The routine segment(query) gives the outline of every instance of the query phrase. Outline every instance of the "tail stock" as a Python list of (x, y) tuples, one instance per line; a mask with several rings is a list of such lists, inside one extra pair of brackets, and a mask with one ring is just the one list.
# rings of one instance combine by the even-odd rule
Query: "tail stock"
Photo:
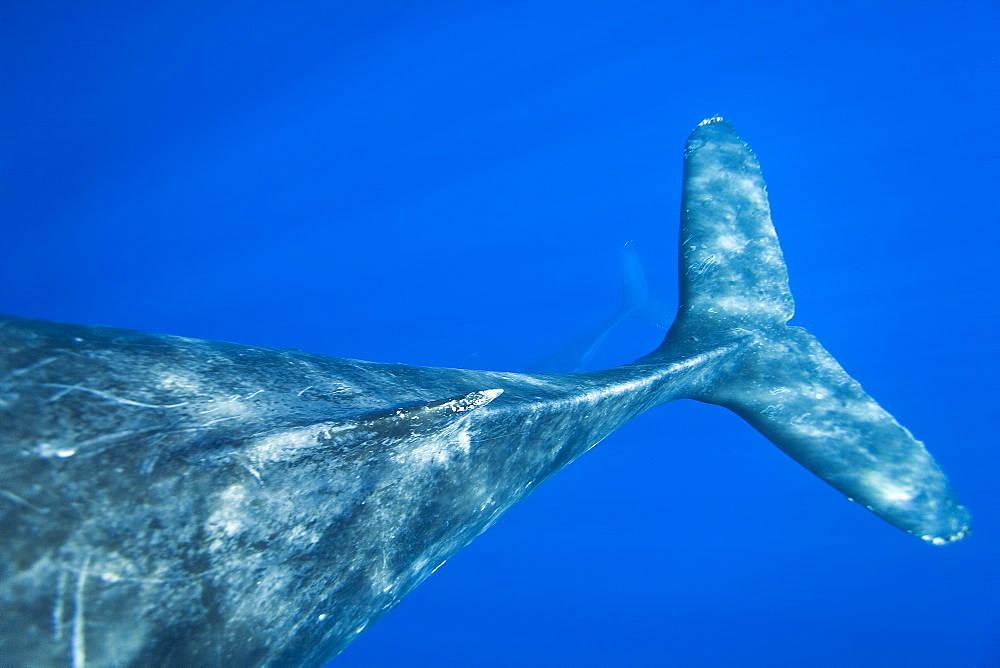
[(771, 220), (765, 187), (758, 161), (730, 124), (717, 117), (702, 122), (690, 136), (686, 149), (680, 249), (680, 305), (678, 315), (660, 350), (674, 357), (678, 349), (711, 347), (733, 340), (744, 340), (742, 354), (712, 385), (695, 389), (690, 398), (727, 407), (740, 415), (782, 450), (838, 490), (896, 526), (938, 546), (959, 539), (968, 532), (969, 514), (957, 501), (943, 473), (921, 443), (866, 394), (807, 330), (786, 325), (795, 310), (782, 254)]

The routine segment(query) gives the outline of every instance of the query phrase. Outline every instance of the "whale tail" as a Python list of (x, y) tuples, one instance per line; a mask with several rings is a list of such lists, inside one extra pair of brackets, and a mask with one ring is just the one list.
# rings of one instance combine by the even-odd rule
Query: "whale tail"
[(653, 297), (646, 281), (644, 271), (633, 241), (628, 241), (622, 249), (622, 302), (615, 313), (559, 350), (528, 368), (529, 373), (560, 373), (581, 371), (590, 365), (596, 353), (605, 343), (611, 333), (629, 318), (636, 318), (664, 330), (669, 329), (672, 315), (660, 301)]
[(696, 389), (689, 398), (726, 407), (740, 415), (783, 451), (838, 490), (896, 526), (938, 546), (959, 539), (968, 532), (969, 514), (956, 500), (946, 478), (924, 446), (863, 390), (807, 330), (786, 325), (794, 310), (785, 264), (771, 220), (764, 181), (756, 158), (727, 121), (717, 117), (702, 122), (690, 136), (686, 149), (680, 249), (680, 303), (678, 315), (660, 350), (695, 349), (743, 339), (742, 354), (725, 373), (713, 374), (714, 381)]

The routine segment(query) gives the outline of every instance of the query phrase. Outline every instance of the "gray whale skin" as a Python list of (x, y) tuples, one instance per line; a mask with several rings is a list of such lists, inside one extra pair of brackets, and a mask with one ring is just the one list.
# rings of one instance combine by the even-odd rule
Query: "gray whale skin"
[(386, 364), (117, 329), (1, 317), (0, 332), (0, 663), (17, 666), (317, 665), (330, 658), (536, 486), (634, 416), (667, 401), (684, 397), (726, 406), (743, 417), (781, 449), (842, 493), (898, 527), (936, 545), (965, 536), (969, 517), (924, 446), (871, 399), (806, 330), (786, 325), (794, 307), (757, 160), (728, 122), (712, 117), (693, 130), (686, 147), (681, 230), (681, 290), (679, 314), (660, 348), (629, 365), (590, 373), (520, 374)]

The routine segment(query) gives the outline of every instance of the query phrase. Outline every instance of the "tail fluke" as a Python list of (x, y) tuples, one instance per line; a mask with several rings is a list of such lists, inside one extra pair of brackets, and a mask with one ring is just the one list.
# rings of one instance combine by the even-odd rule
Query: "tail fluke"
[(746, 144), (738, 137), (730, 124), (717, 117), (702, 122), (689, 137), (685, 152), (685, 167), (680, 239), (680, 301), (678, 319), (716, 329), (723, 323), (738, 326), (741, 321), (755, 325), (784, 323), (793, 315), (794, 305), (788, 285), (787, 271), (771, 219), (765, 185), (758, 162)]
[(968, 532), (969, 513), (956, 501), (946, 478), (922, 444), (864, 392), (812, 335), (802, 328), (786, 326), (794, 308), (782, 255), (771, 221), (765, 188), (757, 160), (729, 123), (717, 117), (702, 122), (687, 142), (681, 235), (681, 293), (678, 317), (668, 335), (664, 347), (697, 346), (743, 338), (743, 353), (717, 381), (694, 392), (691, 398), (728, 407), (745, 419), (782, 450), (837, 489), (891, 523), (936, 545), (960, 539)]
[(650, 291), (634, 242), (630, 241), (622, 249), (622, 280), (623, 302), (621, 312), (626, 317), (635, 317), (666, 331), (671, 325), (674, 316)]
[(622, 249), (622, 303), (615, 313), (597, 326), (589, 330), (556, 352), (528, 368), (531, 373), (562, 373), (578, 371), (588, 367), (595, 354), (615, 329), (629, 318), (635, 317), (664, 330), (669, 328), (671, 321), (670, 314), (660, 301), (651, 295), (639, 258), (632, 241), (628, 241)]

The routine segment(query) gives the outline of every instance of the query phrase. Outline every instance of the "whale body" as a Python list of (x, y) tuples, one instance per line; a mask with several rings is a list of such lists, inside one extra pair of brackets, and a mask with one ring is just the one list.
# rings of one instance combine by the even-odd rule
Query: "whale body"
[(688, 398), (729, 407), (813, 473), (887, 521), (935, 545), (956, 541), (967, 533), (969, 518), (926, 448), (871, 399), (806, 330), (786, 325), (794, 307), (757, 159), (728, 123), (712, 117), (693, 130), (686, 148), (680, 246), (681, 299), (677, 318), (659, 349), (628, 365), (587, 373), (521, 374), (387, 364), (118, 329), (1, 317), (0, 338), (0, 662), (14, 666), (317, 665), (335, 655), (446, 560), (545, 480), (631, 418), (666, 401)]

